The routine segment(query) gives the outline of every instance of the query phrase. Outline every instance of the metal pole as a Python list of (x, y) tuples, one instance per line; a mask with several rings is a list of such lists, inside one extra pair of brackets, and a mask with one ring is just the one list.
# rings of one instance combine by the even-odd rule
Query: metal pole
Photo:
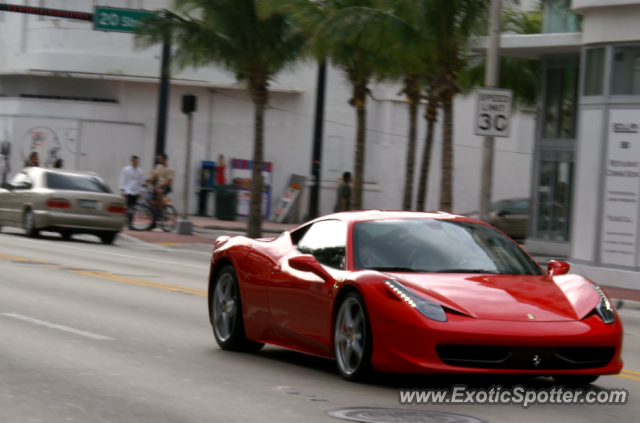
[(184, 198), (183, 213), (182, 215), (183, 219), (187, 219), (188, 213), (188, 207), (190, 184), (190, 172), (191, 150), (192, 126), (192, 113), (187, 114), (187, 123), (186, 146), (186, 158), (185, 167), (184, 190), (183, 194)]
[(318, 71), (315, 116), (315, 122), (313, 142), (313, 148), (311, 172), (313, 176), (313, 181), (310, 192), (309, 213), (309, 219), (314, 219), (318, 217), (319, 213), (319, 197), (321, 176), (322, 141), (323, 135), (324, 107), (326, 87), (326, 62), (319, 64)]
[[(501, 24), (501, 6), (502, 0), (492, 0), (491, 9), (491, 29), (489, 41), (489, 46), (487, 54), (485, 82), (485, 87), (496, 88), (499, 83), (499, 62), (500, 56), (499, 51)], [(494, 152), (494, 137), (486, 136), (484, 141), (480, 201), (479, 208), (479, 218), (483, 221), (488, 222), (491, 204)]]
[(167, 41), (163, 45), (161, 65), (161, 69), (159, 93), (158, 112), (157, 118), (156, 141), (155, 151), (156, 155), (165, 152), (166, 142), (167, 114), (168, 110), (169, 92), (170, 87), (169, 82), (170, 75), (169, 68), (171, 53), (171, 46)]

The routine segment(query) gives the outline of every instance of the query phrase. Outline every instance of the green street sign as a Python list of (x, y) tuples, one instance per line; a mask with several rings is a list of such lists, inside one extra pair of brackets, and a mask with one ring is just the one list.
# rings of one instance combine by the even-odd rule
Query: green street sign
[(139, 20), (143, 18), (156, 16), (156, 13), (147, 11), (132, 9), (122, 9), (96, 6), (94, 11), (93, 30), (120, 32), (134, 33)]

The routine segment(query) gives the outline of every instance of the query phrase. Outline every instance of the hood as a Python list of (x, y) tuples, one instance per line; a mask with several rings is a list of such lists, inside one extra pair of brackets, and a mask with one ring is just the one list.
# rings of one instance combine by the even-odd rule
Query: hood
[(575, 321), (583, 318), (594, 309), (601, 299), (589, 280), (576, 275), (563, 275), (554, 277), (526, 275), (430, 274), (420, 274), (392, 273), (393, 278), (416, 292), (439, 303), (444, 306), (476, 318), (490, 320), (543, 322), (556, 321)]

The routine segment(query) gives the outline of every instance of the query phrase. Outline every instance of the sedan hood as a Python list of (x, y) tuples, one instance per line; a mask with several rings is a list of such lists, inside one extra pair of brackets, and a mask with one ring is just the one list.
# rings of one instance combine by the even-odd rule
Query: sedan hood
[(445, 307), (479, 319), (509, 321), (524, 321), (539, 322), (580, 320), (593, 310), (601, 299), (588, 280), (576, 275), (549, 276), (465, 274), (420, 274), (392, 273), (393, 278), (418, 293), (439, 303)]

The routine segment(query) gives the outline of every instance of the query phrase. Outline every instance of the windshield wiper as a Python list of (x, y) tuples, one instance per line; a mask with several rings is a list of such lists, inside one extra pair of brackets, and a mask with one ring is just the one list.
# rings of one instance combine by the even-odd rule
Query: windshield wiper
[(366, 270), (385, 271), (410, 272), (416, 272), (420, 271), (420, 270), (408, 267), (396, 266), (391, 266), (389, 267), (369, 267), (365, 268)]
[(491, 274), (501, 274), (502, 272), (492, 270), (480, 269), (439, 269), (437, 270), (433, 270), (432, 273), (470, 273)]

